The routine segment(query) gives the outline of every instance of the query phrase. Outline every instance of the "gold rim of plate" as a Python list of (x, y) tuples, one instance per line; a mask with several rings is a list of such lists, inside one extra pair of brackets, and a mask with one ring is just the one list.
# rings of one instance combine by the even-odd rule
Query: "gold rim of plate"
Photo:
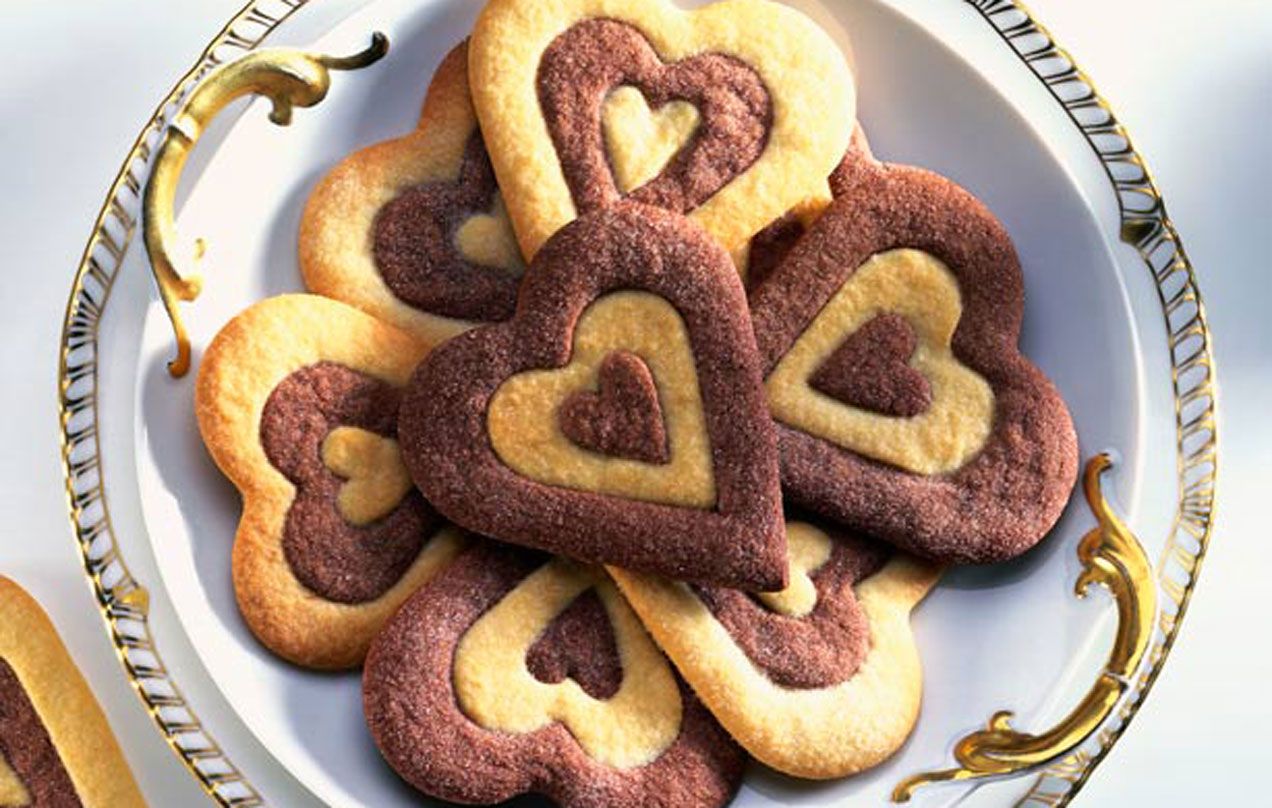
[[(1128, 574), (1125, 565), (1144, 553), (1100, 497), (1098, 479), (1108, 460), (1098, 455), (1087, 468), (1087, 497), (1101, 524), (1078, 547), (1085, 571), (1078, 581), (1079, 595), (1090, 581), (1102, 582), (1113, 591), (1123, 618), (1110, 662), (1086, 700), (1101, 704), (1084, 712), (1082, 704), (1054, 729), (1036, 736), (1012, 731), (1001, 713), (992, 717), (988, 728), (963, 738), (954, 748), (961, 767), (912, 777), (897, 786), (898, 798), (924, 783), (997, 774), (1019, 775), (1025, 765), (1037, 773), (1030, 789), (1016, 805), (1036, 808), (1068, 805), (1128, 726), (1160, 672), (1181, 626), (1211, 535), (1217, 465), (1213, 369), (1210, 334), (1195, 274), (1151, 175), (1112, 110), (1070, 56), (1017, 0), (960, 0), (971, 5), (1062, 107), (1100, 161), (1119, 203), (1120, 239), (1135, 248), (1155, 283), (1166, 329), (1175, 409), (1177, 499), (1172, 527), (1154, 569), (1156, 588), (1139, 586), (1150, 571)], [(225, 65), (253, 53), (273, 31), (310, 0), (252, 0), (225, 25), (159, 105), (133, 145), (102, 206), (76, 272), (65, 315), (59, 360), (59, 409), (62, 457), (70, 520), (98, 605), (126, 674), (170, 746), (212, 800), (227, 807), (264, 805), (261, 795), (207, 731), (165, 665), (149, 628), (149, 591), (133, 577), (117, 545), (104, 490), (97, 425), (97, 334), (112, 288), (145, 208), (162, 207), (170, 215), (171, 204), (157, 206), (145, 196), (158, 183), (146, 181), (172, 161), (177, 165), (168, 185), (174, 186), (182, 159), (163, 159), (183, 135), (197, 138), (199, 126), (185, 132), (190, 107), (217, 78), (226, 74)], [(177, 328), (176, 302), (197, 295), (197, 279), (178, 276), (168, 258), (171, 232), (160, 247), (146, 243), (156, 273), (165, 306)], [(322, 90), (302, 107), (319, 101), (326, 90), (324, 73), (304, 90)], [(328, 60), (333, 69), (354, 60)]]

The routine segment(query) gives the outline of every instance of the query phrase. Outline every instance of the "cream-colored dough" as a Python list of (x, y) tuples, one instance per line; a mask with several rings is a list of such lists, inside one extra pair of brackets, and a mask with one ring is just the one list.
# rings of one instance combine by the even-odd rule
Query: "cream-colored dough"
[(536, 82), (540, 57), (558, 35), (586, 19), (606, 18), (629, 24), (642, 31), (664, 62), (671, 63), (704, 52), (729, 54), (755, 69), (771, 96), (773, 119), (766, 146), (757, 161), (689, 215), (733, 254), (769, 222), (816, 194), (847, 149), (855, 116), (855, 90), (851, 71), (837, 44), (809, 18), (789, 7), (765, 0), (727, 0), (687, 11), (666, 0), (557, 0), (490, 0), (473, 28), (469, 60), (474, 104), (524, 255), (531, 258), (554, 232), (578, 216), (539, 104)]
[(676, 100), (668, 102), (656, 110), (652, 110), (641, 90), (631, 86), (621, 86), (609, 94), (602, 109), (602, 127), (608, 155), (618, 189), (625, 194), (643, 185), (657, 176), (692, 137), (700, 121), (698, 109), (688, 102)]
[(778, 770), (800, 777), (823, 779), (841, 777), (874, 766), (899, 749), (918, 718), (922, 680), (920, 662), (909, 622), (909, 613), (939, 578), (939, 569), (906, 556), (896, 556), (877, 573), (855, 586), (855, 593), (870, 625), (871, 649), (854, 675), (840, 683), (824, 688), (798, 689), (779, 686), (757, 667), (687, 584), (610, 567), (610, 572), (644, 624), (700, 698), (731, 735), (758, 760)]
[[(650, 763), (674, 742), (680, 731), (682, 704), (671, 668), (603, 571), (556, 558), (527, 577), (464, 633), (454, 655), (454, 683), (460, 707), (473, 721), (491, 730), (520, 734), (532, 732), (556, 721), (564, 724), (589, 756), (606, 765), (624, 769)], [(530, 673), (525, 660), (535, 641), (576, 598), (595, 587), (611, 623), (623, 672), (621, 686), (611, 698), (600, 700), (588, 695), (572, 678), (553, 684), (541, 682)]]
[[(994, 393), (984, 378), (963, 364), (951, 353), (950, 342), (963, 310), (957, 280), (944, 264), (929, 254), (914, 249), (897, 249), (872, 256), (848, 278), (770, 374), (765, 384), (771, 411), (777, 420), (865, 456), (917, 473), (931, 475), (956, 471), (981, 449), (991, 432), (994, 415)], [(847, 337), (879, 314), (894, 312), (904, 317), (917, 334), (917, 347), (909, 363), (930, 382), (933, 403), (925, 412), (910, 418), (891, 417), (847, 405), (810, 387), (809, 380)]]
[(0, 756), (0, 808), (22, 808), (31, 802), (31, 796), (17, 775), (4, 759)]
[(830, 537), (823, 531), (810, 524), (801, 522), (787, 522), (786, 529), (788, 552), (788, 585), (784, 590), (772, 593), (756, 593), (759, 600), (775, 612), (792, 617), (804, 617), (813, 611), (818, 601), (816, 588), (811, 576), (829, 560), (833, 546)]
[(328, 434), (321, 447), (323, 463), (333, 472), (346, 480), (338, 493), (337, 504), (341, 514), (347, 521), (356, 526), (367, 525), (389, 515), (412, 488), (412, 482), (401, 456), (397, 441), (360, 428), (350, 427), (337, 427)]
[[(560, 369), (527, 371), (509, 378), (499, 386), (488, 406), (487, 426), (493, 448), (501, 460), (519, 474), (547, 484), (658, 503), (701, 508), (713, 507), (716, 497), (710, 445), (688, 331), (679, 313), (665, 300), (648, 292), (618, 291), (597, 299), (585, 309), (577, 322), (571, 361)], [(599, 364), (618, 349), (636, 354), (647, 364), (656, 385), (668, 439), (670, 462), (656, 465), (632, 459), (610, 457), (581, 448), (566, 438), (559, 425), (558, 410), (567, 397), (580, 390), (596, 390)]]
[(515, 277), (519, 277), (525, 270), (507, 212), (501, 196), (496, 192), (491, 212), (471, 216), (462, 223), (455, 235), (456, 247), (466, 259), (478, 265), (503, 269)]
[(15, 583), (0, 575), (0, 657), (12, 668), (47, 732), (85, 808), (145, 808), (145, 803), (116, 739), (96, 699), (41, 606)]
[(196, 412), (202, 437), (218, 466), (243, 494), (243, 509), (233, 549), (233, 578), (240, 609), (251, 631), (272, 651), (297, 664), (321, 669), (359, 666), (374, 635), (405, 599), (461, 551), (466, 541), (456, 528), (445, 526), (431, 537), (404, 576), (379, 598), (359, 605), (330, 602), (308, 589), (296, 578), (281, 549), (282, 534), (296, 487), (269, 462), (259, 437), (264, 404), (277, 385), (295, 371), (323, 361), (333, 362), (397, 386), (405, 386), (418, 363), (433, 346), (429, 341), (412, 336), (343, 303), (312, 295), (282, 295), (257, 303), (228, 322), (204, 352), (196, 388)]

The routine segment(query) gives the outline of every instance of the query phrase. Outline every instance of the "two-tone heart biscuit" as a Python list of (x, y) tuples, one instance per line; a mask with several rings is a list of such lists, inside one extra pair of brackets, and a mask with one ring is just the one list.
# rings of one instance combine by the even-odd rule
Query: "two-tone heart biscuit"
[(407, 781), (428, 795), (464, 803), (493, 804), (524, 793), (541, 793), (566, 808), (630, 805), (705, 808), (727, 804), (740, 783), (746, 757), (675, 673), (603, 570), (509, 546), (482, 542), (469, 549), (412, 597), (386, 626), (369, 654), (363, 676), (364, 712), (375, 743), (390, 765)]
[(1050, 381), (1018, 351), (1023, 310), (1023, 279), (1017, 255), (1003, 226), (977, 199), (945, 178), (913, 167), (884, 165), (854, 150), (831, 182), (838, 197), (750, 297), (757, 342), (764, 357), (767, 396), (781, 446), (784, 491), (790, 501), (930, 559), (955, 563), (991, 562), (1013, 557), (1033, 546), (1053, 525), (1067, 501), (1077, 470), (1077, 439), (1067, 407)]
[(422, 363), (403, 404), (399, 428), (406, 463), (423, 494), (449, 519), (477, 533), (587, 561), (758, 590), (780, 589), (786, 581), (776, 450), (743, 290), (729, 257), (711, 237), (685, 217), (651, 207), (622, 202), (582, 217), (561, 230), (538, 254), (522, 285), (517, 312), (511, 320), (466, 332), (438, 348)]
[(846, 149), (856, 111), (852, 73), (836, 43), (801, 12), (768, 0), (727, 0), (687, 11), (666, 0), (567, 0), (545, 4), (534, 0), (493, 0), (485, 6), (472, 34), (470, 61), (474, 103), (523, 253), (531, 258), (552, 234), (578, 216), (624, 198), (689, 215), (731, 253), (743, 248), (752, 235), (809, 197), (824, 195), (825, 179)]
[(788, 520), (789, 584), (781, 592), (753, 594), (731, 589), (697, 586), (611, 568), (612, 575), (647, 628), (717, 719), (757, 759), (782, 772), (801, 777), (821, 779), (847, 776), (880, 763), (899, 748), (917, 721), (923, 678), (909, 619), (910, 612), (936, 582), (940, 569), (818, 520), (795, 517)]
[(233, 549), (233, 579), (239, 608), (252, 632), (274, 652), (298, 664), (322, 669), (358, 666), (373, 636), (407, 596), (451, 559), (463, 545), (462, 539), (415, 490), (397, 448), (396, 425), (402, 390), (430, 346), (347, 305), (312, 295), (286, 295), (259, 302), (229, 322), (210, 344), (202, 360), (196, 392), (196, 409), (202, 437), (215, 462), (243, 495), (243, 510)]

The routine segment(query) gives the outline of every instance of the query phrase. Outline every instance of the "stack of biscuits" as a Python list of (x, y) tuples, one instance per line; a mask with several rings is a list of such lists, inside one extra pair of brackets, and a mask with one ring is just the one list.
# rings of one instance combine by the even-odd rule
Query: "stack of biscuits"
[(1027, 551), (1051, 529), (1069, 496), (1078, 464), (1074, 425), (1056, 389), (1017, 349), (1024, 303), (1021, 267), (1004, 227), (971, 194), (926, 170), (875, 161), (856, 118), (854, 76), (837, 43), (799, 12), (769, 0), (725, 0), (689, 12), (663, 0), (489, 0), (470, 35), (436, 69), (416, 131), (346, 157), (311, 192), (300, 227), (299, 262), (309, 293), (262, 300), (228, 323), (204, 353), (196, 392), (198, 423), (213, 459), (244, 495), (232, 573), (243, 618), (265, 646), (299, 666), (362, 669), (366, 726), (389, 766), (424, 795), (478, 805), (536, 792), (564, 806), (724, 806), (737, 792), (748, 757), (798, 778), (843, 778), (878, 764), (898, 749), (918, 719), (922, 672), (908, 617), (947, 565), (995, 563)]

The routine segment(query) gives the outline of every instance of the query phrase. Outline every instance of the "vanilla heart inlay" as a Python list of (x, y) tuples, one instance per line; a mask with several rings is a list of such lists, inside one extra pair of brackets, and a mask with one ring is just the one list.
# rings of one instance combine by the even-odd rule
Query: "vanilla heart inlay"
[(31, 795), (17, 774), (0, 755), (0, 806), (23, 806), (31, 804)]
[(655, 109), (651, 109), (643, 93), (634, 86), (620, 86), (607, 96), (602, 109), (602, 126), (607, 152), (619, 192), (627, 194), (656, 177), (685, 145), (689, 143), (700, 123), (700, 113), (692, 103), (674, 99)]
[(398, 505), (411, 489), (412, 483), (408, 472), (402, 460), (397, 441), (357, 427), (338, 427), (331, 431), (323, 442), (321, 451), (324, 465), (334, 473), (346, 480), (338, 493), (337, 503), (340, 513), (347, 521), (356, 526), (365, 526), (387, 516)]
[[(501, 460), (520, 475), (551, 485), (685, 507), (710, 508), (716, 499), (711, 450), (687, 328), (678, 312), (662, 298), (647, 292), (618, 291), (596, 299), (578, 318), (571, 361), (562, 368), (527, 371), (505, 380), (491, 398), (487, 413), (487, 426), (492, 447)], [(608, 456), (580, 447), (563, 432), (559, 413), (569, 398), (581, 392), (597, 390), (601, 364), (614, 352), (626, 352), (641, 358), (654, 381), (665, 425), (668, 461), (657, 465), (634, 458)]]
[[(765, 382), (771, 410), (777, 420), (860, 454), (920, 474), (940, 474), (956, 470), (978, 452), (988, 438), (993, 425), (995, 396), (986, 379), (959, 361), (951, 351), (951, 340), (963, 312), (957, 280), (943, 263), (930, 254), (915, 249), (895, 249), (873, 256), (853, 272), (774, 368)], [(816, 389), (812, 379), (850, 335), (886, 312), (903, 317), (913, 329), (917, 343), (908, 364), (930, 385), (931, 405), (914, 417), (891, 417), (847, 404)]]
[(833, 548), (830, 537), (823, 531), (810, 524), (802, 522), (788, 522), (786, 528), (788, 547), (788, 586), (781, 591), (769, 593), (757, 593), (756, 597), (767, 607), (780, 614), (797, 618), (807, 616), (817, 606), (818, 594), (811, 576), (829, 560)]
[[(467, 630), (455, 649), (453, 673), (458, 704), (469, 718), (486, 728), (514, 734), (531, 733), (555, 721), (563, 723), (590, 757), (615, 768), (630, 768), (651, 762), (670, 746), (680, 733), (683, 705), (669, 665), (611, 582), (600, 570), (557, 558), (529, 575)], [(608, 615), (623, 672), (620, 686), (609, 698), (596, 699), (571, 677), (554, 683), (539, 681), (527, 667), (527, 655), (551, 624), (588, 590), (595, 590)]]
[(519, 277), (525, 269), (512, 227), (501, 195), (496, 191), (491, 212), (474, 214), (461, 224), (455, 233), (455, 246), (464, 258), (478, 265), (506, 270), (512, 276)]

